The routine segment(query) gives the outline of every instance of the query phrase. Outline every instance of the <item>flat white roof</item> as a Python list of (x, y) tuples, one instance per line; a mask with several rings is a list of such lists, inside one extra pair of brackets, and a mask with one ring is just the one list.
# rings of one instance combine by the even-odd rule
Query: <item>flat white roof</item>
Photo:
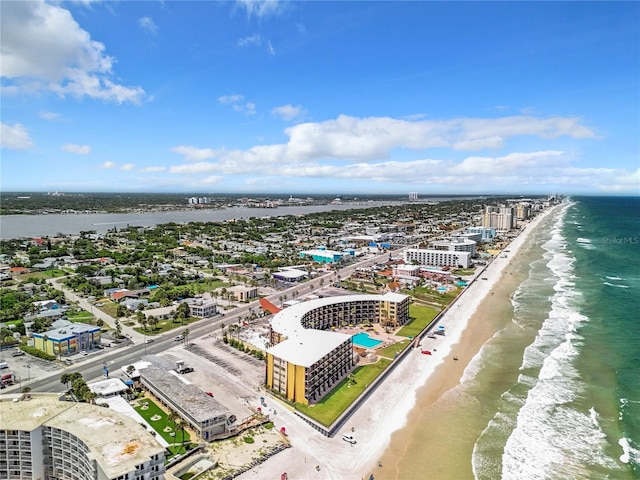
[(276, 275), (281, 277), (290, 278), (299, 278), (307, 276), (309, 274), (305, 271), (304, 271), (297, 269), (284, 269), (286, 270), (281, 270), (273, 273), (275, 274), (272, 275)]
[(32, 431), (44, 425), (66, 431), (82, 440), (87, 446), (102, 469), (110, 479), (133, 471), (137, 465), (149, 460), (151, 456), (164, 453), (164, 448), (138, 422), (111, 409), (84, 403), (57, 401), (57, 395), (47, 394), (31, 394), (32, 399), (13, 402), (14, 396), (0, 396), (0, 417), (2, 421), (2, 429)]
[(111, 395), (119, 393), (127, 390), (128, 388), (123, 381), (117, 378), (108, 379), (88, 384), (89, 389), (93, 392), (102, 397)]
[(268, 353), (294, 364), (309, 367), (343, 343), (350, 340), (352, 336), (337, 332), (308, 329), (304, 328), (301, 323), (302, 317), (308, 312), (320, 307), (342, 303), (377, 301), (401, 302), (408, 296), (393, 292), (389, 292), (383, 295), (364, 294), (322, 298), (302, 302), (284, 309), (272, 317), (271, 324), (273, 330), (287, 337), (284, 341), (267, 350)]
[(269, 353), (288, 362), (305, 367), (309, 367), (321, 359), (326, 355), (345, 342), (351, 340), (351, 335), (336, 332), (302, 329), (291, 337), (269, 349)]

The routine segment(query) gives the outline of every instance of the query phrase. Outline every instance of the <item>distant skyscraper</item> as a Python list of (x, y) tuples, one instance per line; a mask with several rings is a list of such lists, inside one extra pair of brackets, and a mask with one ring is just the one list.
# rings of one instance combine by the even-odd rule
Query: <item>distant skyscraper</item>
[(418, 199), (418, 193), (416, 192), (410, 192), (409, 195), (409, 200), (412, 201), (417, 201)]

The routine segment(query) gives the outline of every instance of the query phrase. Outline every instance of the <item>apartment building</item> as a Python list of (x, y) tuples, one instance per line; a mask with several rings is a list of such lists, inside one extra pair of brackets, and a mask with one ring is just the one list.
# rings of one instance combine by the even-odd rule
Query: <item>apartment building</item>
[(330, 330), (339, 327), (364, 323), (379, 323), (385, 325), (404, 325), (409, 319), (409, 296), (395, 293), (388, 293), (383, 295), (356, 295), (317, 299), (297, 304), (282, 310), (274, 316), (271, 322), (270, 342), (273, 346), (266, 351), (267, 355), (266, 382), (267, 386), (290, 400), (305, 404), (317, 402), (351, 371), (355, 365), (353, 346), (351, 336)]
[(199, 299), (187, 299), (186, 302), (189, 306), (190, 311), (190, 315), (194, 317), (203, 318), (212, 317), (218, 313), (217, 308), (217, 304), (215, 301)]
[(467, 252), (463, 252), (446, 250), (424, 249), (407, 249), (404, 254), (406, 263), (415, 263), (421, 265), (425, 265), (443, 267), (459, 267), (466, 268), (470, 266), (471, 253)]
[(454, 237), (447, 240), (435, 241), (430, 244), (430, 248), (434, 250), (441, 250), (459, 252), (469, 252), (473, 256), (476, 251), (476, 242), (473, 240), (459, 236), (458, 237)]
[(0, 478), (10, 480), (55, 480), (62, 479), (85, 480), (164, 480), (165, 462), (164, 447), (136, 421), (117, 412), (91, 404), (58, 401), (57, 394), (32, 394), (28, 396), (16, 394), (0, 396)]
[(483, 220), (482, 227), (494, 228), (497, 230), (508, 231), (516, 227), (516, 213), (514, 207), (499, 207), (487, 206), (483, 215)]
[(475, 234), (480, 234), (481, 236), (480, 241), (485, 242), (491, 242), (495, 239), (496, 235), (496, 229), (491, 227), (473, 226), (467, 228), (467, 232)]

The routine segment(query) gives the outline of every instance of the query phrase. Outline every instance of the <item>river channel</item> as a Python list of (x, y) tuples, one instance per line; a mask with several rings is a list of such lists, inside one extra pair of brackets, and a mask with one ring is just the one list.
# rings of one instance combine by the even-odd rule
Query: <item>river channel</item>
[(131, 226), (148, 227), (168, 223), (216, 222), (234, 219), (244, 219), (266, 217), (309, 214), (309, 213), (377, 207), (386, 205), (401, 204), (407, 202), (371, 201), (364, 203), (356, 202), (342, 204), (280, 207), (268, 209), (235, 207), (220, 209), (177, 210), (173, 211), (113, 214), (108, 213), (80, 214), (18, 215), (10, 215), (0, 216), (0, 239), (5, 240), (9, 239), (54, 236), (59, 233), (66, 234), (77, 234), (82, 231), (95, 231), (102, 234), (115, 227), (119, 229)]

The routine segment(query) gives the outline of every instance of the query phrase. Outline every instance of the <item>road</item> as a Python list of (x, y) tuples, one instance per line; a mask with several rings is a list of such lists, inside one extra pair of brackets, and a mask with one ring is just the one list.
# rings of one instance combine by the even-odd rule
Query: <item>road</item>
[[(145, 339), (149, 338), (129, 327), (123, 325), (122, 330), (132, 341), (131, 345), (114, 349), (106, 349), (92, 354), (80, 361), (76, 361), (70, 366), (65, 367), (65, 372), (79, 372), (87, 382), (103, 379), (103, 369), (105, 365), (111, 376), (119, 376), (121, 367), (135, 363), (143, 355), (160, 353), (176, 346), (175, 335), (177, 330), (153, 337), (153, 343), (145, 343)], [(347, 278), (358, 268), (366, 268), (378, 263), (384, 263), (389, 259), (390, 253), (386, 252), (326, 274), (304, 283), (295, 285), (266, 298), (276, 305), (281, 297), (293, 298), (294, 292), (303, 296), (319, 289), (323, 286), (337, 282), (336, 272), (341, 279)], [(260, 304), (256, 301), (238, 307), (224, 316), (217, 316), (200, 320), (189, 325), (189, 339), (198, 338), (220, 329), (222, 322), (227, 326), (247, 317)], [(79, 306), (92, 313), (114, 329), (115, 319), (94, 306), (89, 302), (61, 284), (62, 278), (48, 280), (55, 288), (63, 291), (68, 302), (77, 302)], [(33, 392), (64, 392), (64, 385), (60, 383), (60, 371), (28, 383)], [(18, 391), (20, 386), (16, 385), (6, 389), (5, 392)], [(392, 253), (397, 256), (405, 249), (403, 248)]]

